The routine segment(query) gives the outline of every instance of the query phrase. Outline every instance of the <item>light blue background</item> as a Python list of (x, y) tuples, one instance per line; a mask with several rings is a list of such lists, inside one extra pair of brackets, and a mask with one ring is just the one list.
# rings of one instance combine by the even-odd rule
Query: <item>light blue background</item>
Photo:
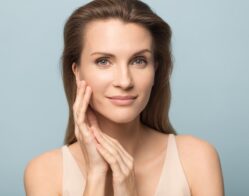
[[(249, 103), (249, 20), (249, 2), (245, 0), (217, 0), (202, 1), (196, 0), (180, 1), (176, 0), (156, 1), (146, 1), (161, 17), (169, 23), (173, 31), (173, 52), (175, 59), (175, 65), (172, 77), (172, 103), (170, 111), (171, 122), (180, 134), (190, 134), (203, 139), (214, 145), (218, 151), (221, 159), (225, 184), (226, 196), (244, 196), (249, 195), (248, 181), (249, 171), (249, 155), (248, 151), (249, 141)], [(75, 8), (89, 1), (46, 0), (42, 1), (29, 0), (17, 1), (10, 0), (6, 1), (0, 0), (0, 56), (1, 66), (0, 89), (0, 137), (1, 141), (0, 146), (0, 194), (5, 196), (24, 195), (23, 178), (23, 171), (28, 161), (41, 153), (60, 147), (63, 141), (67, 119), (68, 112), (59, 69), (59, 60), (63, 46), (63, 26), (67, 18)]]

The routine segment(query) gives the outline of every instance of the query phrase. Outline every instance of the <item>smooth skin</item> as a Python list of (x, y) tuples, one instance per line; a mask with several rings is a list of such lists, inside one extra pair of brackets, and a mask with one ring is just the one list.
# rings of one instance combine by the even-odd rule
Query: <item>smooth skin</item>
[[(152, 38), (149, 32), (144, 28), (136, 24), (130, 23), (126, 24), (118, 20), (111, 19), (103, 21), (96, 21), (89, 24), (86, 31), (84, 49), (82, 52), (80, 66), (71, 65), (76, 78), (81, 81), (85, 81), (92, 93), (90, 101), (82, 96), (79, 100), (84, 100), (85, 105), (89, 104), (94, 111), (92, 116), (87, 109), (83, 109), (79, 105), (85, 115), (90, 117), (86, 123), (90, 125), (92, 121), (93, 127), (86, 129), (87, 126), (80, 131), (80, 125), (78, 131), (77, 142), (69, 146), (69, 148), (81, 169), (82, 173), (86, 175), (89, 172), (84, 152), (91, 152), (97, 159), (91, 161), (101, 162), (102, 167), (97, 168), (106, 171), (105, 161), (108, 165), (111, 172), (106, 174), (106, 187), (107, 191), (105, 195), (118, 195), (123, 192), (130, 196), (138, 195), (151, 196), (154, 194), (161, 172), (168, 138), (168, 135), (159, 132), (143, 125), (139, 123), (139, 114), (144, 108), (149, 100), (150, 92), (154, 82), (154, 76), (155, 66), (150, 52), (145, 52), (138, 55), (132, 55), (143, 49), (151, 50), (152, 42)], [(188, 181), (192, 196), (224, 196), (224, 187), (221, 166), (219, 156), (214, 146), (199, 138), (188, 135), (177, 135), (176, 139), (179, 156)], [(61, 148), (59, 148), (40, 155), (30, 161), (25, 169), (24, 177), (25, 189), (28, 196), (53, 195), (61, 195), (62, 185), (62, 159)], [(114, 106), (105, 96), (113, 96), (118, 94), (136, 94), (138, 97), (131, 107), (124, 107)], [(90, 141), (85, 139), (83, 130), (93, 134), (91, 140), (94, 144), (95, 150), (91, 151), (85, 151), (82, 147), (82, 142)], [(114, 193), (115, 185), (112, 180), (114, 176), (120, 178), (114, 178), (114, 182), (124, 182), (120, 189)], [(101, 54), (91, 54), (98, 51), (107, 52), (113, 54), (112, 56)], [(132, 187), (134, 180), (136, 183), (136, 187)], [(94, 125), (94, 115), (97, 120)], [(136, 193), (131, 191), (136, 189)], [(82, 116), (81, 123), (84, 121)], [(119, 181), (115, 179), (122, 179)]]
[(88, 173), (101, 175), (105, 176), (108, 170), (108, 165), (101, 155), (97, 152), (96, 145), (97, 141), (94, 138), (93, 131), (93, 127), (96, 123), (96, 119), (93, 113), (89, 107), (88, 109), (88, 104), (90, 99), (91, 93), (91, 87), (87, 86), (85, 81), (80, 81), (77, 77), (76, 81), (77, 85), (77, 91), (76, 98), (75, 102), (73, 106), (74, 115), (75, 129), (75, 133), (77, 140), (80, 144), (80, 146), (84, 156), (84, 160), (86, 160), (85, 164), (87, 168), (85, 175), (87, 177)]
[[(108, 170), (108, 164), (98, 152), (97, 153), (96, 144), (98, 143), (93, 134), (92, 128), (97, 122), (92, 110), (88, 106), (91, 94), (91, 87), (87, 86), (85, 81), (79, 81), (79, 78), (76, 77), (76, 82), (77, 88), (76, 99), (73, 108), (75, 127), (75, 135), (80, 145), (81, 150), (84, 157), (84, 164), (85, 168), (82, 172), (86, 180), (86, 184), (84, 190), (83, 196), (88, 196), (93, 195), (102, 196), (105, 192), (105, 188), (106, 174)], [(98, 187), (98, 189), (95, 188)]]
[[(87, 158), (88, 162), (87, 167), (87, 172), (86, 176), (90, 175), (95, 178), (102, 175), (104, 178), (107, 174), (109, 164), (111, 168), (113, 176), (113, 189), (114, 195), (119, 196), (127, 196), (131, 195), (135, 196), (137, 195), (135, 183), (135, 178), (133, 164), (133, 159), (123, 148), (118, 141), (103, 133), (100, 129), (96, 118), (93, 112), (88, 106), (89, 100), (90, 102), (91, 91), (90, 87), (86, 85), (85, 81), (80, 81), (77, 77), (77, 94), (75, 103), (73, 107), (75, 120), (77, 126), (76, 131), (77, 140), (80, 141), (81, 147), (83, 154), (87, 154)], [(87, 115), (88, 124), (86, 121), (85, 115), (88, 108), (88, 117)]]

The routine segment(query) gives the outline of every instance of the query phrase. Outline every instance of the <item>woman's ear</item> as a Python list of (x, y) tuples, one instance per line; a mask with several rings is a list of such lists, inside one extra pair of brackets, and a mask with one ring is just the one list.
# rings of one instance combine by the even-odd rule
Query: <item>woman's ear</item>
[(74, 62), (72, 65), (72, 70), (74, 74), (76, 79), (78, 78), (79, 80), (79, 72), (77, 64)]

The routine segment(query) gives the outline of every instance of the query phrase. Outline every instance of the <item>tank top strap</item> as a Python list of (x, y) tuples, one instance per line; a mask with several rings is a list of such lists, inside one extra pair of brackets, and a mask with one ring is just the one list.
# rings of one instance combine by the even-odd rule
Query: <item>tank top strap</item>
[(164, 168), (163, 170), (161, 182), (157, 192), (156, 196), (160, 196), (165, 194), (166, 193), (170, 196), (176, 196), (174, 195), (185, 196), (191, 196), (190, 189), (182, 166), (177, 147), (176, 138), (177, 137), (173, 134), (169, 134), (167, 152), (166, 159), (164, 163)]
[(82, 194), (84, 189), (85, 181), (82, 174), (81, 173), (78, 165), (77, 164), (75, 159), (74, 158), (67, 145), (65, 145), (61, 147), (63, 163), (63, 171), (62, 190), (62, 196), (67, 196), (76, 195), (74, 196), (80, 195)]

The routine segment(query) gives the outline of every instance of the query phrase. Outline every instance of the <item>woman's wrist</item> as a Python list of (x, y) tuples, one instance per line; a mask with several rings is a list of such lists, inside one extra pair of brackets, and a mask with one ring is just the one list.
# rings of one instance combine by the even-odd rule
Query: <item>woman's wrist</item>
[(100, 179), (105, 179), (106, 177), (106, 175), (102, 174), (92, 173), (88, 173), (87, 178), (87, 180), (95, 180), (93, 181)]
[(104, 170), (100, 169), (102, 170), (96, 169), (92, 169), (94, 168), (90, 169), (90, 167), (87, 172), (87, 178), (89, 178), (89, 180), (94, 179), (101, 179), (106, 178), (107, 174), (107, 170)]
[(92, 181), (101, 180), (106, 179), (106, 173), (92, 172), (88, 172), (87, 176), (87, 180)]
[(91, 195), (99, 196), (103, 196), (105, 195), (105, 191), (106, 175), (100, 174), (102, 175), (100, 175), (96, 173), (91, 173), (89, 172), (87, 176), (86, 183), (85, 191), (84, 192), (84, 196), (93, 196)]

